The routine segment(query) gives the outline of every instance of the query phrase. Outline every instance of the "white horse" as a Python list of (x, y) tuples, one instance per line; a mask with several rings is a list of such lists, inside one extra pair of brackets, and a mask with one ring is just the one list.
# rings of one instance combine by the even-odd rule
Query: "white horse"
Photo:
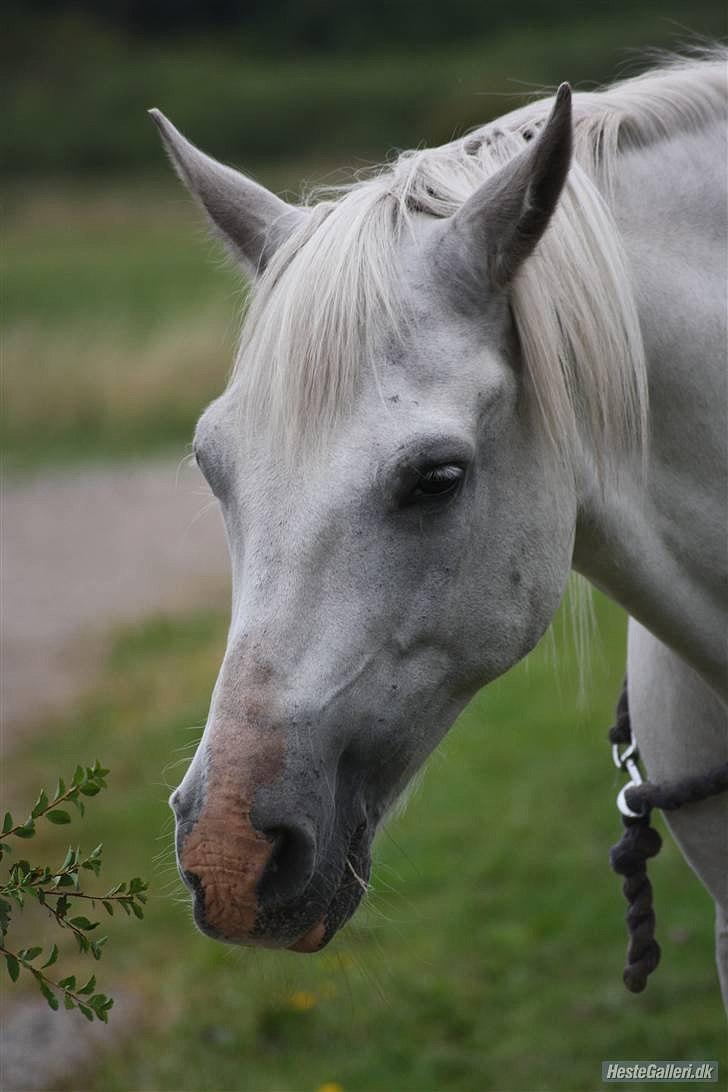
[[(652, 780), (703, 772), (728, 758), (726, 643), (726, 61), (713, 52), (696, 60), (675, 62), (593, 94), (571, 94), (568, 86), (444, 147), (406, 153), (367, 178), (296, 208), (197, 150), (157, 110), (152, 112), (178, 174), (255, 282), (233, 379), (199, 421), (193, 448), (224, 513), (233, 568), (233, 607), (229, 639), (204, 735), (184, 780), (173, 796), (180, 870), (195, 894), (195, 917), (202, 930), (222, 940), (315, 951), (352, 915), (368, 878), (371, 840), (382, 818), (474, 692), (527, 655), (550, 624), (572, 567), (628, 610), (631, 719)], [(723, 797), (672, 814), (667, 820), (688, 861), (716, 900), (721, 984), (728, 993), (728, 811)]]

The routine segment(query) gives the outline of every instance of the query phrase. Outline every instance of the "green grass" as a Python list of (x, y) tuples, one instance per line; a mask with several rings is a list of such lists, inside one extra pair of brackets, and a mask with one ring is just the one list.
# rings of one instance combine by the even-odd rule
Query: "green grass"
[(242, 296), (241, 281), (216, 256), (186, 199), (171, 179), (163, 185), (128, 183), (115, 188), (77, 187), (52, 192), (40, 187), (12, 195), (4, 252), (8, 270), (4, 304), (6, 365), (4, 383), (6, 409), (3, 448), (12, 465), (80, 456), (149, 450), (189, 439), (194, 420), (207, 401), (222, 389), (232, 359)]
[[(208, 237), (200, 215), (170, 172), (162, 178), (124, 178), (9, 186), (4, 241), (5, 278), (3, 288), (4, 399), (0, 449), (11, 469), (90, 458), (131, 455), (169, 448), (182, 449), (191, 439), (195, 421), (206, 404), (223, 390), (234, 356), (246, 290), (244, 279)], [(321, 174), (326, 168), (298, 163), (295, 167), (269, 169), (260, 176), (267, 184), (283, 190), (306, 173)]]
[[(717, 1058), (726, 1063), (723, 1017), (713, 963), (711, 903), (669, 840), (652, 866), (663, 962), (644, 995), (632, 997), (620, 985), (625, 941), (620, 883), (608, 866), (608, 850), (621, 829), (613, 804), (617, 784), (605, 738), (624, 663), (624, 624), (621, 612), (601, 599), (598, 604), (601, 651), (595, 654), (585, 707), (577, 712), (574, 654), (560, 633), (509, 675), (478, 696), (440, 747), (408, 809), (379, 837), (372, 894), (366, 906), (325, 952), (315, 957), (231, 949), (197, 935), (172, 864), (167, 792), (180, 778), (200, 726), (225, 641), (225, 619), (201, 614), (176, 623), (158, 619), (119, 638), (102, 685), (67, 722), (51, 725), (8, 764), (14, 804), (62, 770), (98, 755), (112, 770), (109, 790), (89, 803), (84, 845), (104, 839), (108, 881), (139, 872), (151, 878), (154, 892), (145, 922), (111, 921), (108, 953), (100, 967), (102, 985), (133, 988), (143, 997), (143, 1016), (136, 1034), (103, 1057), (82, 1084), (88, 1090), (314, 1090), (335, 1080), (348, 1092), (451, 1090), (585, 1090), (600, 1087), (601, 1059)], [(63, 851), (66, 831), (46, 830), (40, 850)]]

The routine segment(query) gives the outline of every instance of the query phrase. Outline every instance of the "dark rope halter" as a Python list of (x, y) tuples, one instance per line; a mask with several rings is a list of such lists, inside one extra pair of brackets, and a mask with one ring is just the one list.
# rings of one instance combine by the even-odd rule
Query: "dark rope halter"
[[(656, 784), (643, 780), (638, 766), (639, 754), (631, 729), (626, 680), (616, 709), (616, 722), (609, 732), (615, 765), (629, 774), (630, 782), (622, 788), (616, 801), (625, 828), (621, 841), (610, 850), (610, 860), (613, 870), (624, 877), (623, 892), (629, 905), (626, 915), (629, 937), (623, 980), (628, 990), (637, 993), (645, 989), (648, 977), (658, 965), (661, 952), (655, 937), (655, 916), (652, 903), (652, 887), (647, 874), (647, 860), (657, 855), (662, 845), (661, 835), (650, 825), (651, 809), (674, 810), (688, 804), (703, 800), (728, 789), (728, 762), (716, 767), (704, 774)], [(620, 745), (627, 746), (620, 753)]]

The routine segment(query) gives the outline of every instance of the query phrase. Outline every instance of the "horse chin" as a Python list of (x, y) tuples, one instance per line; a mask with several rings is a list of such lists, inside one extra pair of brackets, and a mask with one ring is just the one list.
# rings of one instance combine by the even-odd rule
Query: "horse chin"
[(317, 923), (300, 938), (294, 943), (288, 946), (288, 950), (300, 953), (313, 953), (318, 951), (327, 943), (326, 936), (328, 929), (325, 917)]
[(326, 947), (333, 938), (355, 913), (367, 888), (367, 882), (371, 865), (371, 860), (368, 853), (357, 855), (356, 865), (351, 861), (351, 856), (347, 857), (339, 886), (324, 915), (293, 942), (285, 946), (292, 952), (310, 954), (316, 953)]

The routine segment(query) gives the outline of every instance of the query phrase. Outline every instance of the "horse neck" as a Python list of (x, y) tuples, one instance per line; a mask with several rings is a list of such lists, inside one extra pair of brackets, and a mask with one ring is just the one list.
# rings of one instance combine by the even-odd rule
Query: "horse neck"
[(724, 470), (728, 456), (725, 416), (728, 400), (725, 369), (726, 351), (726, 246), (725, 132), (715, 126), (621, 155), (612, 209), (624, 242), (632, 275), (646, 350), (650, 401), (650, 445), (646, 471), (636, 464), (626, 465), (618, 479), (599, 488), (587, 457), (583, 468), (573, 566), (689, 662), (724, 699), (728, 697), (725, 642), (726, 504)]

